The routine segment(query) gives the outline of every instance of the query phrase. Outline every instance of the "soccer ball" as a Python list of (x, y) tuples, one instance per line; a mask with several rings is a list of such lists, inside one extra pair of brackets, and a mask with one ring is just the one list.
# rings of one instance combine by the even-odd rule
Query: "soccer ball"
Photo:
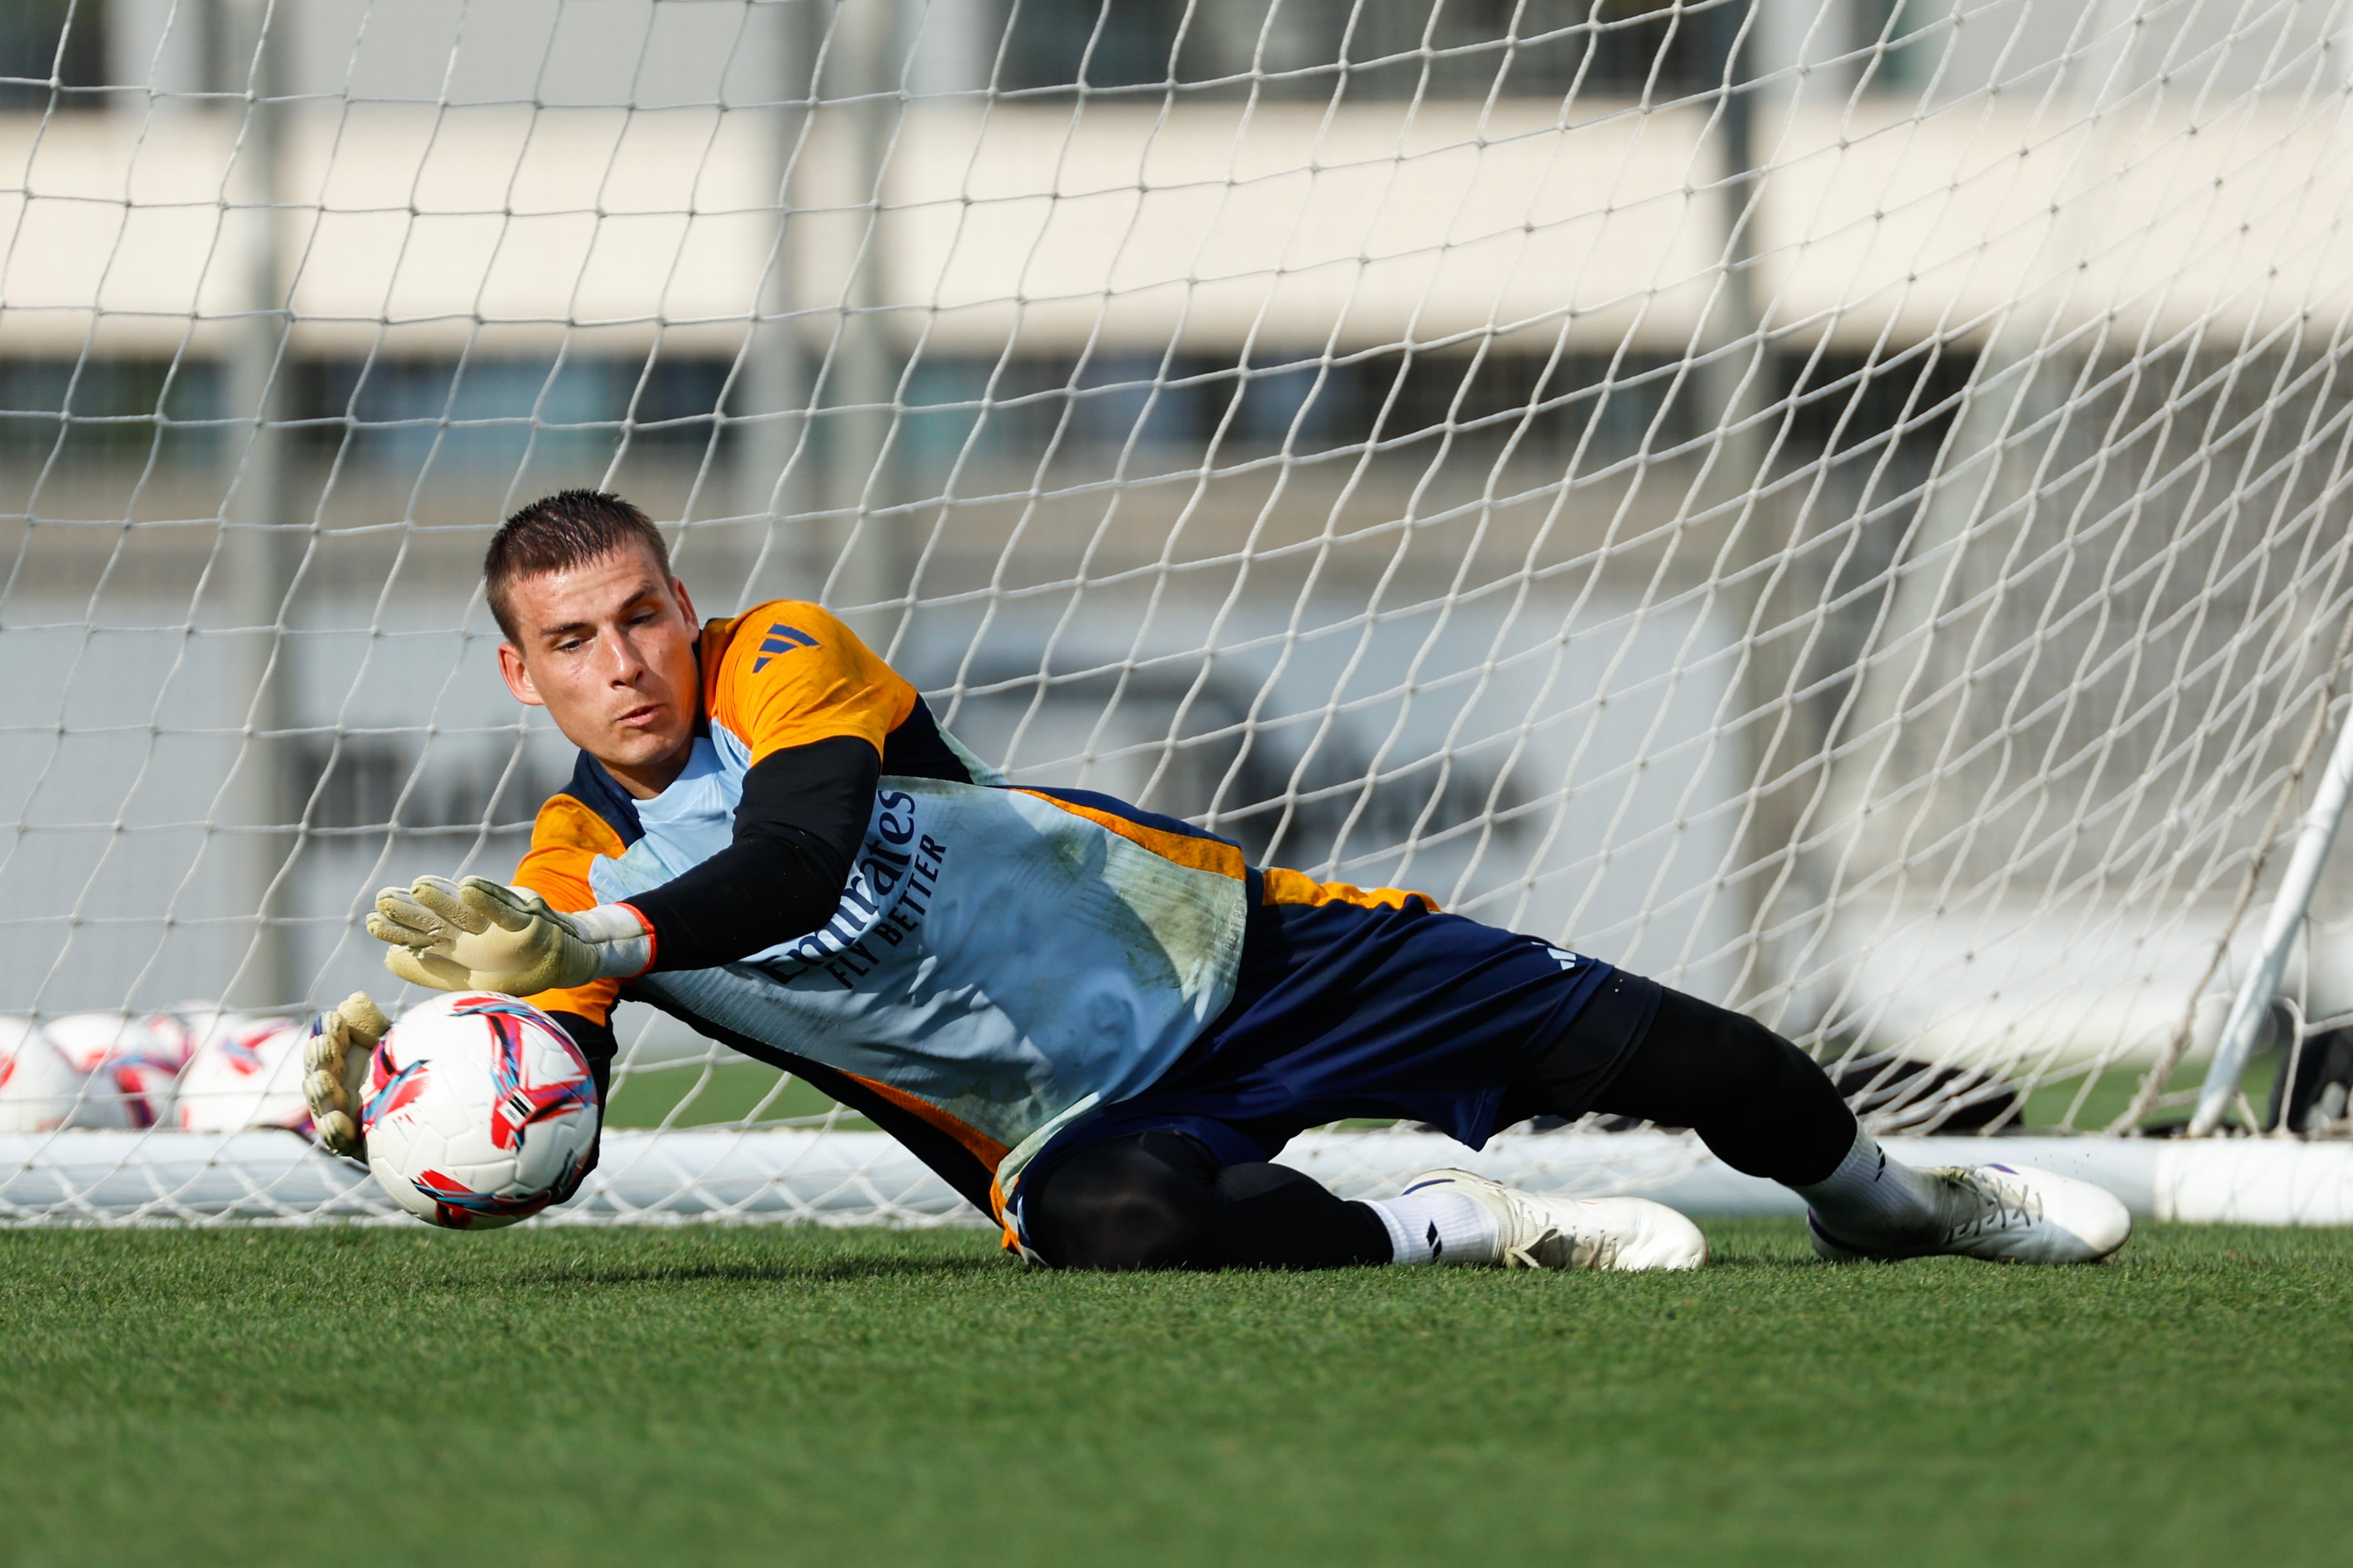
[(142, 1129), (171, 1122), (179, 1074), (187, 1062), (181, 1029), (160, 1015), (140, 1017), (114, 1012), (89, 1012), (60, 1016), (48, 1024), (45, 1032), (82, 1079), (79, 1103), (70, 1121), (77, 1126)]
[(31, 1018), (0, 1016), (0, 1132), (19, 1133), (48, 1132), (63, 1125), (76, 1109), (83, 1079)]
[(468, 993), (436, 997), (405, 1013), (374, 1052), (359, 1122), (373, 1175), (401, 1207), (435, 1225), (454, 1228), (490, 1228), (512, 1224), (570, 1195), (590, 1166), (602, 1118), (597, 1090), (587, 1059), (555, 1021), (522, 1001), (497, 994)]
[(309, 1030), (290, 1021), (222, 1014), (183, 1016), (194, 1045), (189, 1063), (181, 1076), (175, 1108), (177, 1125), (187, 1131), (222, 1132), (255, 1128), (283, 1128), (307, 1133), (311, 1126), (303, 1089), (303, 1049)]

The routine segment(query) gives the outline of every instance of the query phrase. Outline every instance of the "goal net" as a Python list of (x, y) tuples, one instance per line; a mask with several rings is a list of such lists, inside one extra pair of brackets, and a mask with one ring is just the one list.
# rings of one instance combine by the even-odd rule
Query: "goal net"
[[(2348, 605), (2348, 33), (2340, 0), (22, 0), (0, 22), (0, 1220), (25, 1222), (374, 1213), (372, 1191), (283, 1130), (297, 1085), (270, 1027), (364, 985), (398, 1005), (358, 920), (375, 889), (424, 873), (508, 875), (570, 752), (498, 684), (477, 562), (502, 514), (560, 487), (617, 489), (659, 519), (706, 615), (789, 594), (832, 605), (924, 690), (944, 726), (1014, 779), (1096, 789), (1235, 837), (1255, 862), (1427, 890), (1451, 909), (1557, 941), (1758, 1017), (1813, 1051), (1883, 1131), (2101, 1132), (2164, 1122), (2212, 1044), (2340, 717)], [(953, 1194), (811, 1089), (626, 1007), (605, 1172), (574, 1215), (952, 1218)], [(2287, 967), (2274, 1044), (2321, 1039), (2353, 1002), (2335, 868)], [(1513, 1133), (1514, 1167), (1603, 1185), (1696, 1147), (1589, 1124)], [(1345, 1188), (1375, 1180), (1401, 1129), (1319, 1133), (1302, 1156)]]

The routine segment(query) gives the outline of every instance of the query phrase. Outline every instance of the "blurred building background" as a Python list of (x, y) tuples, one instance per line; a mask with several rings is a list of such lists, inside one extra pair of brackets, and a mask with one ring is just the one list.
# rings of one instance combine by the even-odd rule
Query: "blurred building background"
[(1021, 776), (1085, 784), (1216, 825), (1263, 857), (1364, 881), (1398, 879), (1831, 1039), (1948, 1036), (1955, 1054), (2147, 1050), (2181, 1012), (2291, 762), (2341, 619), (2343, 8), (2093, 0), (16, 0), (0, 21), (0, 1008), (47, 1011), (218, 994), (284, 1007), (367, 982), (375, 955), (352, 922), (370, 889), (427, 870), (503, 872), (568, 753), (497, 686), (473, 566), (503, 512), (562, 485), (620, 489), (668, 525), (706, 615), (781, 594), (824, 597), (893, 655), (965, 739)]

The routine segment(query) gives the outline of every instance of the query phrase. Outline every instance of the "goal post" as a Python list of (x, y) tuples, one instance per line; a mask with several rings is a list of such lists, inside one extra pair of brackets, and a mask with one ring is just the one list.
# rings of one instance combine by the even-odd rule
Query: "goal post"
[[(289, 1133), (262, 1025), (388, 982), (358, 921), (375, 888), (424, 873), (508, 875), (568, 750), (497, 683), (477, 563), (501, 516), (559, 487), (617, 488), (659, 519), (706, 614), (783, 595), (822, 598), (920, 685), (945, 727), (1013, 780), (1097, 789), (1233, 837), (1256, 862), (1409, 887), (1748, 1013), (1800, 1042), (1889, 1135), (2116, 1134), (2227, 1126), (2311, 1136), (2353, 1126), (2314, 1065), (2353, 1013), (2348, 871), (2331, 854), (2350, 625), (2347, 8), (2337, 0), (33, 0), (0, 37), (0, 1224), (353, 1215), (372, 1200)], [(626, 1007), (607, 1171), (575, 1216), (943, 1220), (959, 1212), (901, 1153), (812, 1090)], [(1711, 1179), (1687, 1137), (1586, 1125), (1519, 1131), (1496, 1157), (1524, 1178), (1598, 1190)], [(1381, 1180), (1428, 1135), (1404, 1127), (1318, 1132), (1299, 1156), (1343, 1186)], [(237, 1030), (257, 1064), (248, 1116), (192, 1060)]]

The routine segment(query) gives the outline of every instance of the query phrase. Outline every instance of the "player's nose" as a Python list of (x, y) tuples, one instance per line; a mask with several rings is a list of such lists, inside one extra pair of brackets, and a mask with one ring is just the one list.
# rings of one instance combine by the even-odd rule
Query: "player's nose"
[(608, 631), (602, 640), (605, 661), (607, 667), (607, 679), (614, 686), (635, 686), (640, 682), (649, 668), (630, 639), (616, 627)]

